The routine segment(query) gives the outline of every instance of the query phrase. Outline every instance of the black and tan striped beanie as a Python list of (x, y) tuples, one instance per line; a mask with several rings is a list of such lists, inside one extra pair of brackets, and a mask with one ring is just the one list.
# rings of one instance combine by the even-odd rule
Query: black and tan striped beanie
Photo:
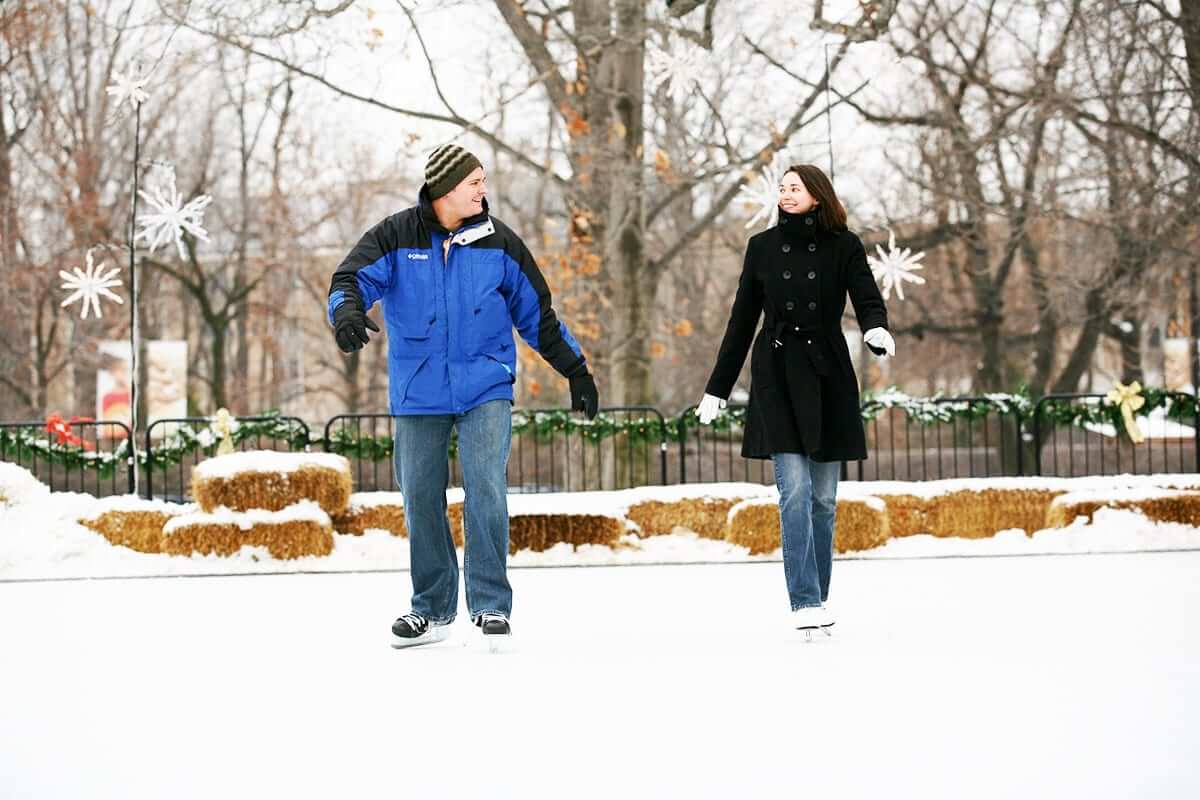
[(429, 189), (430, 199), (436, 199), (447, 194), (481, 164), (477, 157), (465, 149), (453, 143), (448, 143), (438, 147), (431, 155), (425, 167), (425, 180)]

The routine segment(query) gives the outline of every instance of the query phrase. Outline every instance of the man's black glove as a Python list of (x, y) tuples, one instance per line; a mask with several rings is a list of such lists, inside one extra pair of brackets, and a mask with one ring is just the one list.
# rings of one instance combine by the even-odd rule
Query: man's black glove
[(595, 382), (590, 374), (585, 370), (580, 374), (575, 375), (569, 378), (571, 398), (571, 410), (576, 411), (582, 411), (589, 420), (595, 419), (598, 409), (598, 392)]
[(335, 330), (335, 339), (341, 351), (345, 353), (350, 353), (359, 350), (369, 342), (368, 329), (377, 332), (381, 331), (375, 324), (358, 306), (357, 302), (347, 299), (334, 311), (333, 319)]

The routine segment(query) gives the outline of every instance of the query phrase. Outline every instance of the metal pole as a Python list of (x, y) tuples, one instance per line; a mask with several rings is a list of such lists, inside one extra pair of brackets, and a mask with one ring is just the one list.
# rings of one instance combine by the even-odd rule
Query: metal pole
[(133, 168), (133, 184), (129, 233), (130, 285), (130, 330), (131, 364), (130, 399), (131, 430), (128, 439), (133, 476), (133, 492), (135, 496), (139, 494), (139, 480), (137, 458), (136, 436), (138, 429), (138, 396), (139, 374), (138, 341), (138, 302), (135, 253), (136, 217), (139, 171), (140, 149), (140, 101), (135, 107), (135, 152)]

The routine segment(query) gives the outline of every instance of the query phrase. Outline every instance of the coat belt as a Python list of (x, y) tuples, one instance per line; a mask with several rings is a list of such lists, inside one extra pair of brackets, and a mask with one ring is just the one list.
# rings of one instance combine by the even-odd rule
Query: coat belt
[(780, 350), (788, 337), (803, 341), (797, 343), (802, 345), (815, 374), (824, 376), (830, 374), (825, 334), (817, 328), (780, 319), (767, 320), (766, 328), (770, 333), (773, 350)]

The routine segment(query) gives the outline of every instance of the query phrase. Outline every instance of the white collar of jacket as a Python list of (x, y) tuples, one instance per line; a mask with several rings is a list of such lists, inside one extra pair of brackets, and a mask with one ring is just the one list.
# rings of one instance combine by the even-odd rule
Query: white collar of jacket
[(489, 217), (485, 216), (482, 221), (473, 223), (469, 227), (465, 226), (460, 228), (451, 238), (451, 242), (456, 245), (466, 245), (490, 235), (495, 232), (495, 228), (494, 224)]

